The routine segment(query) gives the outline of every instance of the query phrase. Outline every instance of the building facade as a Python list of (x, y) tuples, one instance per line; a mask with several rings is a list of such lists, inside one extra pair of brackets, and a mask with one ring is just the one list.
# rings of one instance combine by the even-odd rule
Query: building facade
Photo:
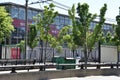
[[(14, 3), (10, 3), (11, 2), (7, 3), (0, 3), (0, 6), (5, 6), (6, 9), (10, 14), (13, 19), (13, 23), (15, 30), (11, 35), (11, 36), (8, 41), (6, 41), (7, 43), (5, 44), (10, 45), (15, 45), (19, 43), (20, 41), (25, 39), (25, 5), (21, 5)], [(51, 24), (50, 28), (51, 28), (49, 32), (50, 33), (55, 36), (58, 35), (59, 32), (61, 28), (67, 25), (71, 25), (72, 23), (68, 15), (59, 14), (56, 18), (55, 16), (54, 23)], [(2, 54), (3, 57), (1, 58), (5, 58), (7, 55), (5, 54), (9, 54), (8, 57), (9, 58), (13, 58), (11, 59), (18, 58), (20, 57), (20, 51), (18, 56), (18, 49), (13, 48), (15, 47), (8, 49), (7, 52), (5, 46), (2, 51), (0, 54), (0, 55)], [(28, 7), (28, 25), (30, 24), (34, 24), (34, 22), (33, 17), (37, 15), (37, 14), (41, 14), (42, 12), (42, 10), (30, 7)], [(103, 33), (107, 33), (109, 30), (112, 34), (113, 32), (112, 24), (110, 23), (105, 23), (103, 26), (102, 30), (105, 32)], [(62, 55), (65, 56), (69, 55), (68, 56), (69, 58), (72, 54), (73, 55), (70, 49), (65, 49), (62, 51), (64, 51)], [(37, 57), (38, 57), (38, 59), (42, 58), (40, 49), (36, 51), (35, 52), (34, 56)], [(99, 22), (97, 21), (92, 21), (90, 25), (90, 30), (92, 31), (97, 23)], [(49, 56), (50, 57), (49, 61), (51, 58), (53, 54), (54, 56), (54, 51), (52, 55), (51, 53)], [(76, 53), (82, 53), (79, 49), (78, 52)], [(27, 54), (27, 58), (29, 55), (30, 54)], [(11, 52), (10, 54), (8, 53)], [(78, 54), (80, 55), (82, 54)]]
[[(20, 42), (20, 41), (24, 39), (25, 35), (25, 6), (23, 5), (21, 5), (13, 3), (0, 3), (0, 6), (5, 6), (7, 10), (10, 14), (13, 19), (13, 24), (15, 28), (15, 30), (11, 35), (11, 37), (8, 44), (16, 44)], [(71, 25), (72, 24), (70, 18), (69, 20), (69, 16), (67, 15), (60, 14), (54, 19), (54, 23), (52, 24), (51, 24), (50, 28), (51, 26), (51, 31), (49, 32), (53, 35), (57, 35), (58, 34), (60, 29), (63, 27), (67, 25)], [(29, 7), (28, 10), (28, 24), (32, 24), (33, 23), (34, 25), (33, 17), (37, 15), (37, 14), (41, 14), (42, 12), (42, 10), (34, 8)], [(103, 26), (103, 30), (105, 33), (109, 31), (111, 32), (113, 31), (112, 26), (112, 24), (105, 23)], [(92, 22), (91, 22), (90, 26), (90, 30), (94, 30), (93, 29), (95, 26), (97, 22), (98, 21), (94, 21)]]
[[(15, 28), (15, 31), (11, 34), (11, 38), (9, 44), (16, 44), (20, 42), (20, 41), (24, 39), (25, 35), (25, 6), (13, 3), (1, 3), (0, 6), (5, 6), (7, 10), (10, 14), (13, 19), (13, 24)], [(71, 21), (67, 15), (64, 15), (60, 14), (53, 20), (55, 20), (53, 24), (51, 24), (51, 30), (49, 32), (53, 35), (57, 35), (59, 31), (62, 27), (66, 25), (70, 25), (71, 23)], [(38, 9), (32, 8), (29, 7), (28, 10), (28, 25), (33, 23), (34, 25), (33, 17), (37, 15), (37, 14), (41, 14), (42, 12), (42, 11)]]

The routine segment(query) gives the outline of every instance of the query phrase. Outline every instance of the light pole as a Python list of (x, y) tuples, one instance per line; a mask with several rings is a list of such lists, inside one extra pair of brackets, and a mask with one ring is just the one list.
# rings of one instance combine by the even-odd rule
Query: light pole
[(120, 14), (120, 6), (119, 8), (119, 16)]
[(27, 33), (28, 29), (28, 26), (27, 28), (28, 24), (28, 0), (26, 0), (25, 9), (25, 58), (26, 60), (27, 48), (27, 37), (28, 31)]
[[(120, 6), (119, 9), (119, 15), (116, 16), (117, 25), (119, 25), (120, 23), (119, 24), (120, 18)], [(117, 54), (118, 58), (117, 56), (118, 59), (117, 62), (119, 65), (119, 42), (117, 45), (117, 52), (118, 56)], [(119, 41), (120, 41), (120, 40), (119, 39)]]

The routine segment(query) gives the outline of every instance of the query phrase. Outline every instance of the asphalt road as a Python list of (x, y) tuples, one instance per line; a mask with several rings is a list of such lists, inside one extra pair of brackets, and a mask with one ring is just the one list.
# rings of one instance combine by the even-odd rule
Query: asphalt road
[(69, 78), (71, 77), (67, 78), (63, 78), (55, 79), (49, 79), (52, 80), (120, 80), (120, 76), (88, 76), (86, 77), (73, 77)]

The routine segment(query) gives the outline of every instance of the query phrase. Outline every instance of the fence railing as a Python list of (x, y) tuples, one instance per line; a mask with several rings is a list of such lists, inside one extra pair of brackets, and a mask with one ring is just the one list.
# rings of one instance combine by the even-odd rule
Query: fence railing
[[(118, 63), (99, 63), (85, 64), (68, 64), (70, 63), (65, 64), (61, 63), (63, 64), (52, 63), (48, 63), (44, 64), (43, 63), (37, 64), (33, 64), (34, 61), (30, 61), (32, 62), (32, 64), (20, 65), (1, 65), (0, 67), (0, 71), (11, 71), (11, 73), (16, 73), (16, 70), (28, 70), (28, 71), (32, 69), (39, 69), (39, 71), (44, 71), (48, 68), (56, 68), (56, 70), (58, 66), (60, 66), (62, 67), (59, 69), (64, 70), (68, 69), (64, 67), (68, 66), (70, 67), (71, 66), (78, 66), (79, 69), (86, 69), (90, 67), (95, 67), (95, 69), (104, 69), (101, 67), (106, 67), (111, 69), (112, 68), (119, 68), (120, 66), (120, 64)], [(74, 69), (76, 69), (75, 67)]]

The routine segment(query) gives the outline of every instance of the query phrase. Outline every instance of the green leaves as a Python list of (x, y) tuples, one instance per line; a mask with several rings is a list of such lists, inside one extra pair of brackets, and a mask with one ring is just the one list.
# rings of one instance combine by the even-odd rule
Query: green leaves
[(75, 12), (76, 14), (75, 9), (75, 5), (73, 5), (71, 10), (68, 10), (68, 12), (69, 16), (72, 21), (72, 26), (74, 29), (75, 30), (77, 29), (75, 28), (76, 26), (75, 20), (76, 22), (75, 17)]
[(42, 23), (44, 28), (45, 26), (47, 31), (48, 30), (50, 29), (48, 28), (51, 24), (52, 23), (53, 23), (55, 17), (57, 16), (58, 12), (55, 12), (54, 9), (55, 5), (51, 3), (49, 6), (48, 8), (48, 6), (44, 6), (43, 16), (41, 22), (42, 22), (41, 25)]
[(0, 7), (0, 44), (4, 39), (4, 37), (8, 38), (11, 34), (12, 31), (14, 31), (14, 28), (12, 24), (12, 19), (6, 11), (4, 7)]
[(75, 5), (73, 5), (71, 10), (68, 10), (68, 13), (69, 15), (72, 20), (75, 19)]
[[(66, 47), (72, 49), (70, 50), (74, 50), (79, 47), (73, 42), (73, 37), (74, 37), (72, 32), (71, 29), (72, 31), (72, 26), (64, 26), (60, 31), (58, 37), (61, 44), (62, 45), (64, 45), (66, 42)], [(78, 34), (79, 35), (80, 35), (79, 31)]]
[(80, 46), (85, 46), (87, 43), (87, 49), (91, 51), (91, 50), (95, 44), (100, 38), (99, 37), (100, 32), (101, 34), (101, 30), (105, 20), (104, 15), (105, 17), (105, 13), (107, 9), (107, 5), (105, 3), (104, 5), (101, 9), (100, 11), (100, 15), (98, 16), (100, 16), (100, 20), (96, 26), (95, 27), (93, 31), (94, 32), (90, 32), (90, 24), (97, 16), (97, 14), (91, 14), (89, 11), (89, 5), (85, 3), (83, 4), (78, 3), (77, 10), (76, 8), (79, 17), (76, 19), (75, 18), (75, 11), (76, 13), (75, 8), (75, 6), (73, 5), (71, 10), (68, 11), (70, 18), (72, 21), (72, 36), (71, 40), (72, 39), (74, 44)]
[(18, 44), (16, 45), (21, 48), (20, 49), (20, 50), (22, 53), (25, 52), (25, 41), (24, 40), (20, 40), (22, 41)]
[[(104, 6), (101, 8), (99, 18), (100, 16), (100, 21), (98, 23), (95, 27), (92, 34), (91, 33), (90, 37), (88, 37), (89, 42), (88, 40), (88, 46), (89, 48), (94, 46), (94, 45), (100, 38), (100, 36), (99, 36), (101, 33), (103, 24), (104, 24), (105, 19), (104, 16), (105, 18), (105, 13), (107, 9), (107, 5), (105, 3)], [(89, 46), (89, 44), (90, 44), (90, 45)]]
[(37, 28), (40, 33), (39, 38), (41, 40), (46, 43), (46, 47), (47, 45), (48, 42), (50, 46), (54, 48), (56, 48), (59, 44), (58, 39), (50, 34), (49, 32), (51, 24), (54, 22), (54, 18), (58, 15), (58, 12), (54, 10), (55, 5), (51, 3), (49, 6), (44, 6), (44, 10), (42, 14), (41, 15), (39, 14), (36, 19), (37, 21)]
[(117, 16), (116, 17), (117, 25), (115, 26), (114, 27), (115, 32), (114, 37), (115, 38), (113, 38), (116, 44), (116, 45), (120, 45), (120, 15), (119, 15)]
[(120, 39), (120, 15), (116, 17), (117, 24), (115, 32), (116, 32), (116, 36), (117, 34), (119, 41)]
[(38, 45), (38, 44), (39, 38), (38, 40), (37, 34), (38, 30), (37, 32), (37, 28), (34, 23), (34, 25), (31, 24), (30, 26), (30, 30), (28, 34), (28, 46), (32, 49)]
[[(50, 25), (54, 22), (54, 18), (57, 16), (58, 12), (56, 12), (54, 10), (55, 5), (54, 4), (50, 4), (49, 6), (44, 6), (44, 10), (42, 15), (38, 15), (38, 17), (37, 17), (37, 27), (40, 33), (40, 39), (44, 41), (44, 40), (47, 40), (47, 36), (49, 33), (48, 32), (50, 30)], [(42, 16), (42, 15), (44, 15)]]

